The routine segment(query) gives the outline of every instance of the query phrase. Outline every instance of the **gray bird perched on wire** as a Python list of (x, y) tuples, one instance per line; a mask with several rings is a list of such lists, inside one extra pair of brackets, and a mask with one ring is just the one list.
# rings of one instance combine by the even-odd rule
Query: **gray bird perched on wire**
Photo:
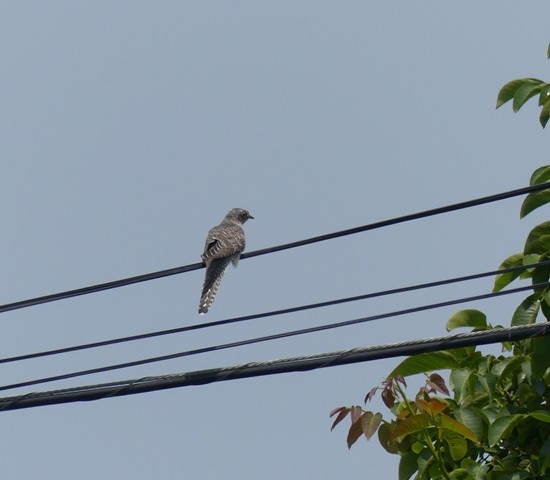
[(229, 211), (221, 223), (217, 226), (212, 228), (209, 232), (205, 244), (205, 248), (201, 258), (206, 265), (206, 273), (198, 311), (201, 315), (207, 313), (213, 302), (226, 269), (231, 261), (236, 268), (241, 254), (245, 247), (245, 237), (243, 228), (243, 224), (249, 219), (255, 218), (245, 209), (235, 208)]

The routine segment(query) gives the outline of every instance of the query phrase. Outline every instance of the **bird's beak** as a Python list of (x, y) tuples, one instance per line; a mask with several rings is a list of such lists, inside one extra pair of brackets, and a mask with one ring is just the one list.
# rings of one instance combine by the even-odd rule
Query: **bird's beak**
[(248, 219), (254, 219), (254, 217), (252, 215), (248, 214)]

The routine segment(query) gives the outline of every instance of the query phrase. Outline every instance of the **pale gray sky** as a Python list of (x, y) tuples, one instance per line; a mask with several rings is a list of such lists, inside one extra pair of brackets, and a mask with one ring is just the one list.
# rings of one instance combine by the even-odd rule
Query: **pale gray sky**
[[(3, 2), (0, 6), (0, 215), (2, 219), (0, 304), (199, 261), (206, 233), (232, 207), (247, 208), (257, 219), (246, 224), (248, 251), (524, 186), (533, 170), (547, 162), (548, 133), (539, 127), (534, 101), (518, 114), (494, 108), (497, 92), (506, 81), (523, 76), (550, 78), (546, 56), (548, 3), (536, 2), (523, 12), (512, 2), (393, 2), (260, 1), (97, 1)], [(214, 479), (351, 478), (368, 474), (373, 478), (396, 478), (398, 458), (363, 440), (348, 452), (343, 427), (330, 434), (328, 412), (335, 407), (359, 402), (399, 361), (393, 360), (165, 391), (128, 397), (2, 413), (2, 473), (7, 478), (182, 478)], [(520, 198), (244, 261), (228, 272), (212, 309), (205, 318), (196, 314), (204, 270), (101, 293), (2, 314), (1, 357), (214, 320), (493, 269), (509, 254), (521, 250), (528, 230), (546, 217), (543, 211), (519, 221)], [(39, 360), (1, 366), (4, 384), (363, 316), (490, 291), (491, 279), (470, 284), (364, 302)], [(41, 390), (258, 361), (444, 334), (445, 321), (457, 308), (448, 309), (46, 385)], [(506, 324), (521, 295), (467, 305), (484, 310), (493, 324)], [(388, 413), (378, 400), (370, 406)]]

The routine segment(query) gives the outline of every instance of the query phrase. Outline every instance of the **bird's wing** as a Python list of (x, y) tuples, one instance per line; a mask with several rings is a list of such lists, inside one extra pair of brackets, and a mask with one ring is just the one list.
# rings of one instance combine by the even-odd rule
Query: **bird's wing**
[(216, 258), (229, 257), (242, 252), (244, 248), (244, 234), (241, 227), (235, 226), (231, 226), (223, 228), (220, 226), (211, 229), (206, 239), (204, 252), (202, 258), (205, 262)]

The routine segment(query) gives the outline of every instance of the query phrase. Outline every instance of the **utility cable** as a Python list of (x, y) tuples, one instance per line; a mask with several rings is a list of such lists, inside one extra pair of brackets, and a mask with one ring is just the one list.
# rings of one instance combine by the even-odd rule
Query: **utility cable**
[[(419, 212), (389, 219), (357, 227), (326, 234), (277, 246), (262, 249), (242, 254), (240, 259), (245, 259), (311, 244), (393, 225), (423, 218), (490, 203), (550, 188), (550, 182), (534, 185), (492, 195)], [(202, 262), (183, 266), (94, 285), (5, 304), (0, 306), (0, 313), (83, 295), (120, 287), (200, 269), (205, 267)]]
[(32, 393), (16, 396), (0, 398), (0, 410), (4, 411), (81, 401), (89, 401), (182, 387), (203, 385), (217, 382), (295, 372), (311, 371), (317, 369), (410, 355), (504, 342), (509, 342), (550, 335), (550, 322), (465, 333), (461, 334), (362, 348), (261, 362), (250, 363), (234, 366), (150, 377), (49, 391)]
[(441, 286), (509, 273), (519, 272), (534, 268), (550, 265), (550, 259), (539, 263), (524, 265), (441, 280), (370, 293), (349, 297), (265, 312), (215, 321), (191, 325), (112, 339), (27, 354), (4, 358), (0, 358), (0, 364), (20, 361), (106, 346), (151, 338), (161, 336), (208, 328), (286, 314), (362, 300)]
[(354, 325), (371, 321), (414, 313), (464, 303), (507, 295), (533, 289), (539, 289), (550, 286), (550, 282), (536, 284), (503, 291), (489, 293), (457, 299), (386, 313), (344, 321), (265, 336), (197, 349), (122, 363), (64, 374), (0, 386), (0, 391), (46, 383), (126, 368), (204, 353), (232, 348), (295, 336)]

